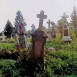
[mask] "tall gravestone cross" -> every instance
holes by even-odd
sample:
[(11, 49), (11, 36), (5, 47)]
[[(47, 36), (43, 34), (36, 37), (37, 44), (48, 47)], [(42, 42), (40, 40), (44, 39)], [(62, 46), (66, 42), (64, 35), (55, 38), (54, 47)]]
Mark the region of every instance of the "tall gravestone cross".
[(51, 41), (52, 37), (52, 30), (50, 26), (51, 25), (51, 21), (49, 19), (47, 23), (48, 25), (47, 34), (48, 36), (47, 41)]
[(44, 45), (46, 41), (47, 35), (45, 35), (45, 33), (42, 29), (41, 31), (42, 25), (43, 27), (43, 19), (46, 19), (47, 17), (48, 16), (44, 15), (44, 11), (41, 11), (40, 14), (37, 15), (38, 18), (40, 18), (39, 23), (39, 27), (40, 29), (36, 30), (32, 35), (32, 46), (31, 57), (34, 59), (41, 59), (39, 60), (43, 61), (44, 64)]
[(72, 40), (70, 36), (69, 29), (69, 25), (67, 21), (68, 15), (67, 16), (65, 12), (62, 17), (63, 21), (64, 21), (63, 30), (63, 34), (62, 41), (67, 42), (71, 42)]
[(51, 22), (52, 26), (52, 37), (55, 38), (56, 36), (55, 27), (55, 23), (53, 22)]
[(39, 29), (42, 30), (43, 22), (43, 20), (47, 18), (47, 15), (44, 15), (44, 11), (43, 10), (39, 12), (41, 13), (39, 14), (37, 14), (37, 18), (39, 18)]
[(19, 47), (22, 48), (26, 48), (26, 41), (25, 30), (25, 26), (28, 24), (26, 24), (22, 15), (21, 11), (18, 11), (17, 14), (15, 21), (15, 25), (17, 32), (19, 35)]

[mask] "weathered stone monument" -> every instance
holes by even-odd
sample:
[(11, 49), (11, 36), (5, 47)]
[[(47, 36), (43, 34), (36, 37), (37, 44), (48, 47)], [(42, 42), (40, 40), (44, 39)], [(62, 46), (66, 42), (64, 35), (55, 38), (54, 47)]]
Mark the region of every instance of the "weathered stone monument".
[(32, 27), (31, 33), (30, 31), (31, 34), (35, 32), (35, 25), (33, 23), (31, 27)]
[(2, 31), (2, 41), (6, 40), (5, 39), (4, 31)]
[(26, 23), (24, 21), (21, 11), (18, 11), (17, 14), (15, 21), (15, 25), (17, 32), (19, 36), (19, 47), (22, 48), (26, 48), (26, 42), (25, 33), (25, 29)]
[(26, 38), (24, 34), (25, 32), (25, 27), (22, 25), (21, 24), (19, 31), (19, 46), (22, 48), (26, 48)]
[(44, 15), (44, 11), (40, 11), (40, 14), (37, 14), (37, 18), (41, 18), (39, 20), (39, 30), (44, 30), (42, 29), (43, 27), (43, 20), (47, 18), (47, 17), (48, 16)]
[(40, 59), (44, 64), (44, 45), (46, 41), (47, 36), (43, 30), (42, 29), (43, 24), (43, 20), (47, 18), (47, 17), (48, 16), (44, 15), (44, 11), (41, 11), (40, 14), (37, 14), (37, 18), (39, 18), (39, 29), (35, 31), (32, 35), (32, 45), (31, 58), (36, 59)]
[(15, 33), (14, 36), (15, 42), (15, 46), (18, 47), (19, 47), (19, 42), (17, 33)]
[(47, 34), (48, 36), (47, 41), (51, 41), (52, 39), (52, 28), (50, 27), (51, 21), (49, 19), (47, 23), (48, 25)]
[(64, 21), (63, 30), (63, 34), (62, 41), (67, 42), (71, 42), (72, 40), (70, 36), (69, 27), (69, 25), (66, 18), (68, 18), (68, 14), (67, 16), (65, 12), (62, 17), (63, 21)]
[(55, 27), (55, 23), (53, 22), (51, 22), (52, 26), (52, 38), (55, 38), (56, 36)]

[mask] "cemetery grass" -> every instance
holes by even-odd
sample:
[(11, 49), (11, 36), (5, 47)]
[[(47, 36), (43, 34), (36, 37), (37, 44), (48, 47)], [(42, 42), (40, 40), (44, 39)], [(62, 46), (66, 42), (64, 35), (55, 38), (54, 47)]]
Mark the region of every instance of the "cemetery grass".
[[(77, 38), (73, 38), (73, 41), (71, 43), (67, 43), (61, 42), (61, 40), (59, 36), (55, 39), (52, 40), (54, 41), (48, 42), (45, 44), (45, 61), (47, 68), (46, 67), (46, 72), (47, 72), (49, 76), (47, 77), (69, 77), (67, 76), (72, 77), (77, 77)], [(55, 50), (48, 51), (48, 48), (51, 47), (55, 48)]]
[(0, 51), (3, 49), (5, 49), (9, 51), (10, 50), (15, 50), (15, 44), (13, 43), (0, 43)]
[[(58, 36), (58, 37), (54, 39), (52, 40), (54, 41), (46, 42), (44, 50), (45, 50), (45, 69), (43, 73), (41, 74), (38, 73), (37, 72), (36, 77), (69, 77), (67, 76), (72, 77), (77, 77), (77, 41), (76, 41), (77, 39), (75, 38), (73, 38), (73, 40), (70, 44), (68, 43), (61, 42), (61, 39), (59, 35)], [(27, 67), (26, 61), (27, 62), (29, 56), (28, 54), (29, 50), (27, 49), (25, 49), (17, 52), (21, 54), (21, 55), (17, 60), (13, 59), (12, 58), (8, 59), (1, 58), (0, 63), (0, 77), (8, 77), (6, 76), (11, 77), (22, 77), (24, 73), (26, 70), (25, 68)], [(12, 50), (16, 51), (15, 48), (15, 44), (13, 43), (0, 43), (0, 52), (2, 49), (6, 49), (8, 51)], [(52, 47), (56, 49), (54, 50), (48, 50), (49, 47)], [(31, 41), (31, 37), (30, 39), (28, 38), (29, 43)], [(24, 63), (23, 61), (24, 59)], [(19, 66), (21, 67), (18, 67)]]

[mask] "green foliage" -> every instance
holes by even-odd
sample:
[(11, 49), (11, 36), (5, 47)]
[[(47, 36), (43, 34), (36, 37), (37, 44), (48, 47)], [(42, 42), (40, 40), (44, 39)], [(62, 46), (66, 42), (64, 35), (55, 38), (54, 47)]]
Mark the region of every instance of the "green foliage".
[[(18, 77), (19, 76), (19, 72), (15, 67), (15, 65), (16, 61), (14, 60), (5, 60), (1, 59), (0, 62), (0, 72), (2, 75), (2, 77)], [(0, 77), (1, 77), (1, 76), (0, 75)]]
[(47, 68), (49, 68), (50, 67), (53, 72), (53, 74), (59, 76), (57, 75), (62, 76), (68, 76), (72, 74), (75, 75), (77, 75), (77, 52), (73, 51), (74, 52), (70, 51), (66, 52), (68, 51), (56, 51), (54, 52), (50, 52), (48, 53), (48, 57), (46, 59)]
[(15, 47), (14, 43), (0, 43), (0, 50), (4, 49), (9, 50), (14, 50), (15, 48)]

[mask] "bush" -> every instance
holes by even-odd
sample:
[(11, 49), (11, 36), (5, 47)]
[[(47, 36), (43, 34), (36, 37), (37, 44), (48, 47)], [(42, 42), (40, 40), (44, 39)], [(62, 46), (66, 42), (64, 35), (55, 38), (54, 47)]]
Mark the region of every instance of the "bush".
[(65, 76), (73, 75), (77, 75), (77, 52), (73, 51), (74, 52), (70, 51), (66, 52), (68, 51), (57, 51), (59, 52), (55, 51), (57, 52), (48, 52), (48, 57), (46, 58), (46, 62), (47, 68), (50, 67), (53, 72), (54, 75)]
[(0, 50), (4, 49), (9, 50), (15, 50), (15, 44), (13, 43), (0, 43)]
[(19, 71), (16, 69), (15, 65), (16, 61), (14, 60), (2, 60), (4, 59), (0, 60), (0, 70), (2, 74), (2, 77), (18, 77), (19, 75)]

